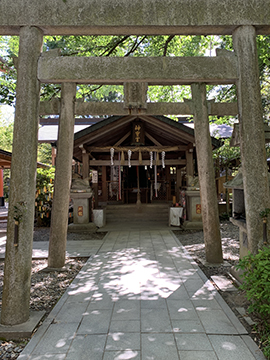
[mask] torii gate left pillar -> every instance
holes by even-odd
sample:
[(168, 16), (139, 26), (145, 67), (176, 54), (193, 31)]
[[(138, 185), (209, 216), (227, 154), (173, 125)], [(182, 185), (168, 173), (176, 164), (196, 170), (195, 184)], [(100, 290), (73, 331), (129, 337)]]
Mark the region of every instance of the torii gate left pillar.
[[(38, 58), (40, 56), (43, 38), (43, 34), (41, 30), (35, 27), (27, 27), (21, 27), (20, 34), (18, 69), (17, 92), (12, 157), (8, 220), (3, 293), (3, 299), (1, 317), (1, 324), (6, 325), (14, 325), (26, 322), (29, 317), (30, 288), (31, 284), (32, 246), (33, 236), (35, 192), (38, 135), (39, 101), (39, 91), (40, 87), (37, 75)], [(14, 233), (15, 225), (14, 218), (19, 216), (18, 235), (17, 246), (14, 246)], [(15, 212), (16, 207), (18, 207), (17, 216)]]

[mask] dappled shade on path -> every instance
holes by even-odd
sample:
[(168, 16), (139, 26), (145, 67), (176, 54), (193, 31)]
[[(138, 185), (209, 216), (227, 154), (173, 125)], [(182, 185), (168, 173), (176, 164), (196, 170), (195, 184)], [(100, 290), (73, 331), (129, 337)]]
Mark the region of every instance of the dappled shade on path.
[[(74, 360), (75, 359), (89, 359), (89, 354), (95, 359), (119, 360), (132, 359), (155, 360), (198, 359), (226, 359), (239, 360), (239, 357), (248, 360), (255, 359), (251, 344), (255, 346), (244, 328), (207, 278), (203, 274), (172, 233), (167, 231), (108, 232), (98, 253), (89, 259), (67, 291), (29, 344), (29, 352), (25, 349), (19, 360), (27, 358), (22, 355), (32, 354), (31, 360), (46, 358)], [(41, 341), (34, 340), (36, 335)]]

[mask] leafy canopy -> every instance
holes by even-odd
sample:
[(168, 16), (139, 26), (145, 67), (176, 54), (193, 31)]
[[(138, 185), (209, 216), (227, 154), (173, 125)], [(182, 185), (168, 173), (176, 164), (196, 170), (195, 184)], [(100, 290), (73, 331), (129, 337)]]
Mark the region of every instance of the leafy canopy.
[[(129, 56), (203, 56), (209, 47), (216, 44), (214, 37), (194, 36), (133, 36), (50, 36), (44, 37), (43, 51), (47, 51), (53, 49), (61, 49), (61, 56), (118, 56), (122, 57)], [(10, 104), (14, 104), (15, 100), (16, 72), (13, 63), (13, 57), (18, 56), (19, 42), (18, 37), (12, 37), (2, 36), (0, 39), (0, 63), (3, 69), (1, 75), (0, 102)], [(113, 86), (79, 85), (77, 91), (77, 97), (86, 99), (84, 101), (123, 101), (123, 88), (120, 86)], [(156, 87), (149, 92), (149, 101), (178, 101), (184, 97), (190, 96), (190, 91), (189, 87), (170, 86)], [(60, 96), (61, 86), (56, 84), (41, 84), (41, 100), (46, 100)]]

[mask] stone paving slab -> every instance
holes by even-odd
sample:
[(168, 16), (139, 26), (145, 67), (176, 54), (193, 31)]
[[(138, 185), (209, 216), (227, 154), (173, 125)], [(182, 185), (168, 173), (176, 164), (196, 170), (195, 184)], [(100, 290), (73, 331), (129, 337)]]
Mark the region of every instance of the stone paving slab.
[(231, 360), (250, 360), (255, 359), (253, 355), (250, 351), (241, 337), (237, 336), (229, 336), (231, 335), (225, 336), (209, 335), (209, 338), (214, 349), (217, 355), (219, 360), (227, 360), (228, 358)]
[(222, 275), (213, 275), (215, 276), (211, 276), (211, 278), (215, 283), (221, 291), (237, 291), (237, 288), (233, 285), (232, 281), (227, 278), (226, 276)]
[(80, 272), (21, 354), (18, 360), (38, 360), (49, 359), (82, 360), (86, 359), (103, 360), (137, 359), (144, 360), (242, 360), (262, 360), (264, 357), (243, 326), (219, 294), (178, 241), (171, 231), (165, 230), (108, 233), (98, 251), (93, 247), (91, 256)]
[[(99, 249), (103, 244), (104, 240), (91, 240), (73, 241), (71, 240), (67, 242), (66, 257), (70, 258), (85, 257), (89, 257), (97, 253)], [(33, 244), (32, 259), (44, 259), (48, 258), (49, 241), (34, 241)], [(3, 236), (0, 240), (0, 259), (5, 259), (5, 250), (6, 236)]]

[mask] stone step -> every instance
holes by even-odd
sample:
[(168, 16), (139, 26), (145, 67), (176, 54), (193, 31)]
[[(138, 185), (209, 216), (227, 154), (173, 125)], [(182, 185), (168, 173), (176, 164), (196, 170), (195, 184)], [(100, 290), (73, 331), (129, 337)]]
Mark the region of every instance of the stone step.
[(146, 218), (150, 219), (154, 217), (157, 218), (163, 218), (165, 215), (167, 218), (168, 214), (168, 211), (164, 212), (143, 213), (139, 213), (133, 212), (134, 213), (120, 212), (122, 213), (116, 212), (106, 212), (106, 218)]
[(106, 217), (153, 217), (151, 216), (160, 217), (167, 215), (166, 216), (168, 215), (168, 211), (160, 213), (162, 212), (144, 213), (134, 213), (136, 212), (131, 213), (121, 212), (122, 213), (106, 212)]
[[(158, 210), (163, 209), (167, 209), (169, 208), (169, 204), (142, 204), (141, 206), (141, 210), (146, 211)], [(107, 205), (106, 207), (107, 211), (110, 210), (124, 211), (126, 210), (137, 209), (137, 208), (136, 204), (129, 204), (125, 205)]]
[(120, 221), (127, 223), (144, 223), (149, 222), (153, 224), (166, 222), (168, 220), (169, 212), (169, 204), (143, 204), (139, 210), (135, 204), (117, 205), (110, 205), (106, 206), (106, 223), (116, 223)]

